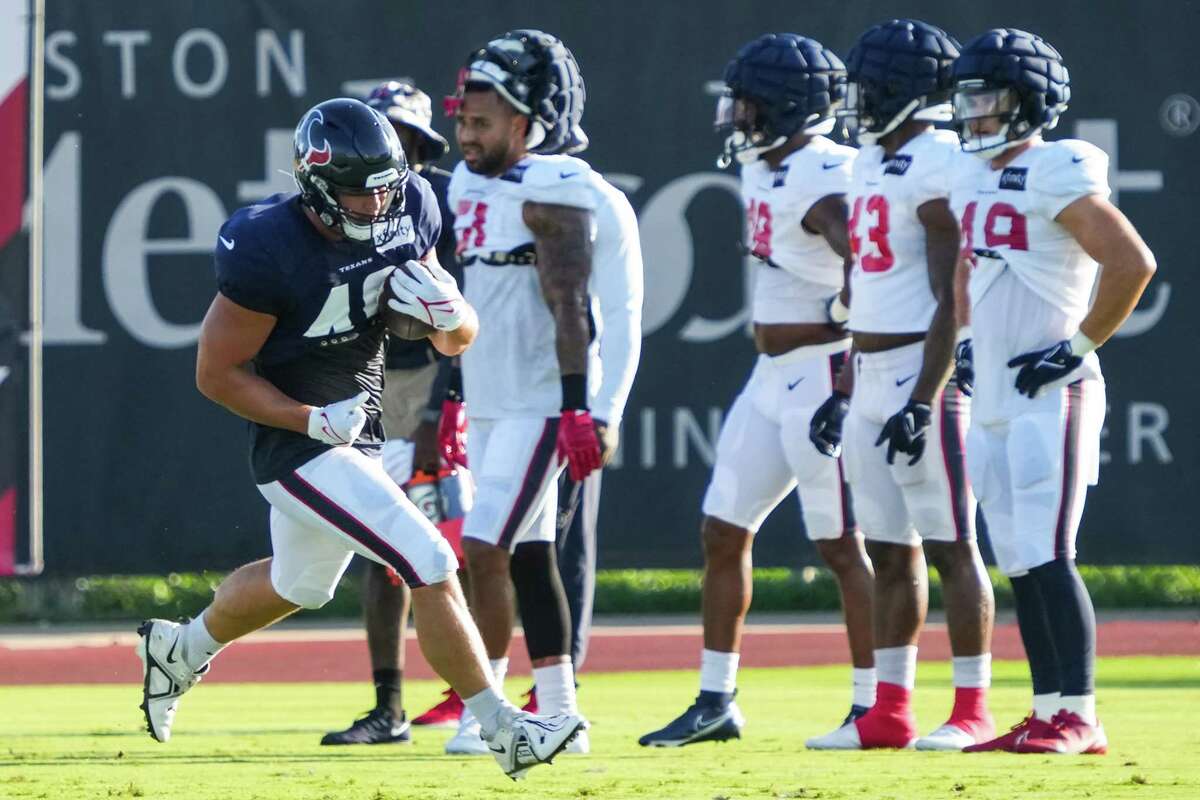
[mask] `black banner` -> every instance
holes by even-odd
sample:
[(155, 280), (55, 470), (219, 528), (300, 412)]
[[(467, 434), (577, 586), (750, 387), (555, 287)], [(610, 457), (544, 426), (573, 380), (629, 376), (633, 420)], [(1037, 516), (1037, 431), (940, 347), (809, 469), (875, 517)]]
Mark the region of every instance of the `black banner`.
[[(236, 207), (289, 187), (290, 131), (304, 110), (329, 96), (365, 91), (381, 78), (407, 76), (436, 98), (452, 90), (457, 69), (469, 50), (510, 27), (538, 26), (562, 36), (578, 56), (588, 87), (589, 161), (628, 193), (640, 217), (646, 269), (645, 350), (623, 429), (621, 461), (606, 478), (601, 517), (601, 562), (606, 566), (697, 566), (700, 503), (721, 418), (752, 366), (736, 179), (712, 166), (718, 143), (711, 133), (714, 81), (738, 46), (766, 30), (788, 30), (810, 35), (843, 53), (867, 25), (903, 12), (945, 27), (963, 40), (997, 23), (1032, 29), (1061, 49), (1073, 76), (1073, 105), (1055, 136), (1086, 138), (1110, 153), (1115, 198), (1159, 256), (1159, 273), (1134, 318), (1102, 352), (1110, 402), (1100, 486), (1090, 493), (1080, 544), (1082, 561), (1192, 563), (1200, 558), (1191, 514), (1200, 439), (1191, 407), (1199, 382), (1191, 368), (1198, 284), (1186, 228), (1197, 214), (1200, 73), (1195, 69), (1191, 32), (1200, 21), (1200, 5), (1179, 3), (1168, 16), (1142, 5), (1014, 0), (999, 10), (951, 2), (653, 3), (574, 4), (529, 0), (514, 14), (482, 0), (448, 3), (193, 2), (96, 4), (69, 0), (48, 5), (46, 33), (46, 554), (48, 571), (59, 574), (225, 568), (268, 553), (267, 508), (247, 473), (243, 423), (197, 394), (193, 377), (196, 336), (214, 289), (210, 255), (218, 226)], [(797, 564), (814, 560), (791, 499), (770, 518), (756, 549), (759, 564)], [(448, 119), (434, 122), (449, 137)]]

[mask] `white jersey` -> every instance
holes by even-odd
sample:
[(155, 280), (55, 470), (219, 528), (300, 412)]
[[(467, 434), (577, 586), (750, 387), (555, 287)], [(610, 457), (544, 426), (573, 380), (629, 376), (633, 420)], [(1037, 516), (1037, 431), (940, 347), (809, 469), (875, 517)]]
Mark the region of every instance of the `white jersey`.
[(861, 148), (855, 162), (847, 201), (851, 210), (849, 232), (855, 259), (851, 274), (851, 304), (849, 327), (852, 331), (883, 333), (909, 333), (927, 331), (937, 305), (929, 283), (925, 229), (916, 212), (926, 202), (950, 197), (951, 165), (964, 157), (958, 137), (952, 131), (932, 130), (914, 137), (889, 159), (878, 144)]
[[(641, 348), (640, 319), (642, 296), (641, 256), (636, 217), (624, 196), (591, 170), (585, 161), (571, 157), (528, 155), (501, 176), (488, 177), (472, 173), (461, 162), (453, 172), (448, 193), (449, 204), (454, 213), (458, 256), (464, 268), (465, 296), (480, 316), (480, 333), (462, 357), (464, 391), (471, 417), (484, 419), (558, 416), (561, 406), (561, 382), (555, 345), (556, 327), (544, 299), (537, 271), (534, 237), (522, 219), (525, 202), (538, 202), (582, 208), (593, 212), (595, 243), (589, 289), (597, 337), (589, 348), (589, 393), (594, 416), (619, 425)], [(601, 355), (612, 357), (608, 373), (601, 369)]]
[(593, 320), (599, 345), (599, 358), (589, 371), (589, 384), (592, 391), (591, 408), (594, 418), (617, 427), (620, 423), (640, 359), (643, 294), (643, 266), (637, 217), (625, 194), (591, 170), (589, 177), (598, 199), (595, 215), (596, 233), (589, 287)]
[[(969, 289), (971, 301), (976, 383), (973, 405), (975, 417), (983, 424), (1009, 419), (1028, 407), (1028, 400), (1017, 394), (1013, 384), (1017, 370), (1005, 366), (1012, 357), (1049, 346), (1074, 334), (1087, 312), (1099, 267), (1055, 218), (1069, 204), (1086, 195), (1109, 196), (1107, 154), (1085, 141), (1067, 140), (1048, 143), (1038, 140), (1001, 170), (994, 170), (981, 158), (964, 159), (956, 168), (950, 203), (963, 228), (963, 246), (973, 258)], [(1063, 382), (1068, 383), (1084, 378), (1102, 378), (1094, 351)]]
[(741, 173), (741, 192), (746, 215), (746, 244), (757, 263), (754, 276), (753, 321), (767, 324), (827, 321), (824, 302), (843, 287), (843, 260), (829, 246), (824, 237), (804, 229), (802, 221), (814, 204), (829, 195), (844, 195), (848, 190), (855, 149), (834, 143), (823, 136), (814, 136), (806, 146), (790, 154), (773, 171), (763, 159), (744, 166)]

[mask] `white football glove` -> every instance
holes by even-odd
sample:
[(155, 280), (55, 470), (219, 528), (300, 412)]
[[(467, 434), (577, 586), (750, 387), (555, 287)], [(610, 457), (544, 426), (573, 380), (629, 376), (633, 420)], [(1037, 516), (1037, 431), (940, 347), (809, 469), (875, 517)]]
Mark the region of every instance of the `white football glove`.
[(353, 443), (365, 425), (367, 417), (362, 405), (369, 399), (369, 393), (364, 391), (351, 398), (313, 409), (308, 419), (308, 435), (317, 441), (336, 446), (347, 446)]
[(414, 277), (407, 276), (402, 269), (394, 269), (389, 279), (393, 297), (388, 300), (388, 305), (395, 311), (415, 317), (441, 331), (453, 331), (464, 323), (466, 303), (453, 276), (435, 262), (426, 265), (410, 259), (405, 265)]

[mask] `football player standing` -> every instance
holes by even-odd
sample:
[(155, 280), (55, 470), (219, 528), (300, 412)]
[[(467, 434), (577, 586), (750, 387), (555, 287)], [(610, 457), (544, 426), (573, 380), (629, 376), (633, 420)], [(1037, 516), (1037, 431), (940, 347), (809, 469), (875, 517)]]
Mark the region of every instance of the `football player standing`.
[(1109, 202), (1108, 157), (1093, 145), (1078, 140), (1042, 141), (1041, 132), (1054, 127), (1070, 99), (1070, 81), (1060, 54), (1039, 36), (1019, 30), (994, 28), (968, 43), (954, 65), (954, 111), (963, 149), (979, 157), (965, 159), (956, 173), (950, 200), (963, 230), (963, 269), (968, 271), (976, 387), (967, 446), (968, 469), (985, 515), (998, 566), (1010, 579), (1033, 684), (1033, 711), (1006, 735), (965, 749), (970, 752), (1000, 750), (1022, 753), (1105, 753), (1108, 741), (1096, 715), (1094, 689), (1095, 623), (1092, 603), (1075, 565), (1075, 543), (1087, 488), (1098, 481), (1100, 435), (1106, 407), (1105, 386), (1095, 350), (1114, 334), (1134, 308), (1156, 268), (1154, 256), (1125, 216)]
[[(893, 20), (867, 30), (846, 59), (850, 83), (848, 111), (860, 145), (849, 192), (851, 245), (856, 256), (851, 275), (850, 327), (854, 341), (853, 398), (846, 397), (848, 382), (821, 407), (813, 421), (813, 443), (823, 450), (840, 440), (843, 417), (847, 472), (875, 574), (875, 662), (879, 680), (876, 705), (863, 717), (807, 744), (818, 749), (884, 748), (956, 749), (992, 738), (995, 728), (985, 700), (990, 681), (990, 643), (994, 612), (992, 590), (974, 536), (976, 504), (966, 478), (963, 446), (968, 413), (967, 399), (956, 385), (947, 386), (956, 340), (954, 281), (960, 230), (948, 202), (951, 165), (962, 156), (954, 132), (934, 130), (933, 121), (950, 121), (950, 68), (959, 46), (945, 31), (918, 20)], [(953, 662), (954, 704), (948, 722), (919, 740), (911, 703), (919, 635), (927, 610), (926, 556), (942, 579)]]
[(240, 567), (221, 583), (211, 604), (187, 624), (149, 619), (139, 629), (144, 675), (142, 708), (153, 738), (168, 741), (180, 697), (209, 672), (212, 658), (229, 643), (300, 609), (324, 606), (355, 553), (393, 567), (411, 588), (418, 636), (427, 660), (467, 701), (504, 772), (515, 779), (559, 752), (586, 723), (576, 715), (534, 717), (511, 706), (493, 686), (483, 645), (455, 577), (456, 559), (447, 542), (386, 473), (378, 456), (384, 438), (380, 415), (386, 330), (377, 311), (385, 280), (389, 282), (397, 303), (425, 310), (434, 346), (447, 355), (459, 354), (475, 340), (479, 319), (433, 254), (442, 221), (429, 184), (411, 171), (388, 119), (356, 100), (340, 98), (320, 103), (305, 114), (295, 130), (293, 171), (300, 193), (276, 196), (238, 211), (220, 228), (215, 258), (218, 293), (201, 325), (196, 374), (201, 393), (251, 422), (251, 467), (257, 487), (271, 505), (272, 557)]
[[(382, 448), (383, 467), (403, 487), (417, 470), (436, 476), (442, 463), (451, 466), (465, 461), (461, 406), (453, 388), (456, 382), (461, 395), (461, 377), (454, 359), (441, 355), (427, 338), (412, 341), (390, 336), (385, 362), (385, 380), (382, 400), (382, 419), (388, 440)], [(376, 700), (374, 707), (344, 730), (327, 733), (321, 740), (322, 745), (369, 744), (411, 741), (411, 730), (402, 703), (405, 631), (410, 603), (409, 588), (393, 569), (369, 559), (363, 571), (362, 605)], [(448, 151), (448, 141), (432, 128), (432, 106), (429, 96), (415, 87), (398, 81), (386, 81), (375, 88), (364, 102), (390, 120), (409, 162), (410, 169), (430, 183), (443, 220), (452, 219), (445, 198), (450, 174), (433, 164)], [(444, 223), (435, 247), (439, 262), (461, 283), (461, 272), (455, 264), (453, 226)], [(454, 697), (461, 712), (461, 701)]]
[(728, 94), (719, 102), (717, 125), (728, 136), (720, 164), (740, 163), (748, 247), (754, 259), (753, 321), (758, 360), (748, 382), (728, 413), (719, 440), (712, 478), (703, 501), (702, 537), (705, 557), (703, 588), (704, 647), (701, 654), (700, 693), (693, 705), (666, 726), (639, 739), (643, 746), (674, 746), (739, 737), (744, 721), (734, 699), (741, 635), (752, 592), (751, 550), (755, 533), (772, 510), (797, 487), (806, 532), (839, 581), (854, 671), (852, 704), (847, 722), (866, 712), (875, 700), (871, 614), (872, 577), (838, 458), (829, 459), (811, 449), (805, 437), (812, 413), (828, 396), (850, 345), (844, 327), (831, 322), (828, 310), (834, 303), (844, 311), (845, 272), (851, 256), (847, 236), (845, 203), (855, 151), (826, 139), (846, 91), (846, 70), (837, 55), (812, 39), (788, 33), (763, 35), (744, 46), (724, 70)]
[[(457, 141), (464, 158), (453, 172), (449, 192), (460, 259), (466, 276), (466, 291), (481, 320), (481, 335), (461, 360), (471, 433), (467, 446), (478, 493), (463, 526), (463, 547), (471, 580), (472, 609), (483, 637), (497, 686), (502, 685), (514, 623), (511, 552), (520, 543), (535, 543), (542, 557), (522, 559), (529, 591), (519, 598), (540, 710), (565, 709), (575, 720), (576, 696), (570, 653), (570, 615), (554, 556), (558, 475), (565, 466), (573, 480), (580, 482), (612, 456), (614, 430), (590, 412), (599, 388), (599, 357), (589, 318), (589, 291), (598, 200), (587, 163), (570, 156), (546, 154), (571, 151), (586, 141), (580, 126), (585, 91), (576, 61), (560, 39), (538, 30), (516, 30), (501, 35), (471, 54), (447, 107), (455, 115)], [(482, 753), (478, 722), (468, 708), (446, 752)], [(585, 738), (575, 748), (587, 750)]]

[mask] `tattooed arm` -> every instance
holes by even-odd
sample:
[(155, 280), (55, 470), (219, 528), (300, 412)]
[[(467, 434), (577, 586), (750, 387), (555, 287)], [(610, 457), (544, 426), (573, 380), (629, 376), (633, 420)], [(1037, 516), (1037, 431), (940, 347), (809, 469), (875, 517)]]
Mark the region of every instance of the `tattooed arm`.
[[(555, 321), (557, 358), (562, 376), (586, 376), (590, 330), (588, 318), (588, 287), (592, 258), (592, 212), (580, 208), (527, 201), (523, 207), (523, 220), (534, 235), (540, 284), (548, 307)], [(586, 409), (586, 387), (584, 392)]]

